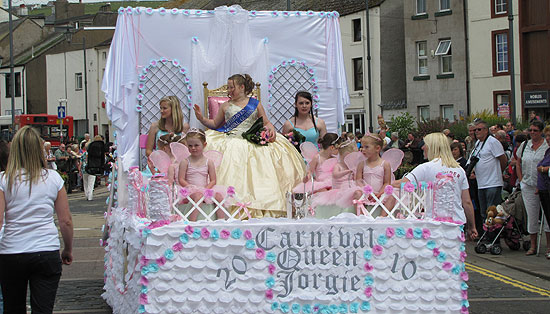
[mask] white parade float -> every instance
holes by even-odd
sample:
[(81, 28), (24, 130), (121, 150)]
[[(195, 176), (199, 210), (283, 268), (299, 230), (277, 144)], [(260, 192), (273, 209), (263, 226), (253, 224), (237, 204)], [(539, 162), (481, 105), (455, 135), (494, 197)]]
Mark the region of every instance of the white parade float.
[[(315, 219), (310, 211), (302, 211), (303, 219), (273, 218), (240, 220), (248, 215), (247, 205), (230, 187), (225, 198), (219, 203), (208, 191), (195, 203), (185, 190), (176, 191), (161, 177), (146, 182), (139, 171), (139, 137), (155, 118), (158, 100), (151, 94), (175, 88), (187, 109), (193, 99), (201, 99), (200, 89), (194, 88), (205, 80), (212, 86), (221, 86), (232, 72), (247, 72), (262, 83), (262, 96), (272, 120), (278, 121), (280, 114), (291, 101), (276, 101), (277, 87), (289, 93), (288, 85), (295, 75), (300, 76), (305, 87), (315, 92), (319, 114), (333, 131), (343, 120), (343, 110), (348, 104), (337, 12), (255, 12), (234, 6), (218, 8), (212, 11), (121, 8), (105, 74), (104, 87), (110, 116), (117, 131), (117, 162), (106, 219), (105, 290), (103, 296), (115, 313), (351, 313), (468, 312), (464, 235), (462, 225), (432, 219), (434, 187), (426, 182), (403, 185), (399, 191), (388, 188), (379, 199), (367, 187), (357, 205), (359, 215), (345, 213), (329, 219)], [(197, 222), (188, 222), (190, 208), (199, 210), (205, 219)], [(395, 197), (397, 205), (391, 211), (382, 203), (386, 197)], [(388, 216), (374, 219), (370, 214), (381, 208)], [(288, 69), (294, 69), (285, 81), (277, 75)], [(229, 219), (214, 221), (217, 211), (222, 211)], [(375, 205), (363, 208), (361, 200), (374, 199)], [(187, 111), (191, 126), (196, 123)], [(248, 52), (235, 47), (250, 47)], [(179, 206), (182, 199), (190, 204)], [(292, 218), (292, 205), (287, 212)]]

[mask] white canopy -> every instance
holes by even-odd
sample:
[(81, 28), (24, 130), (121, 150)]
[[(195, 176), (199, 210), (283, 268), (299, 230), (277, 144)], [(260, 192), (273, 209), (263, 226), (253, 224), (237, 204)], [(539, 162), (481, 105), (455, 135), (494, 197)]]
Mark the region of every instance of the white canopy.
[[(247, 11), (236, 5), (231, 7), (223, 6), (211, 11), (197, 10), (134, 8), (121, 8), (106, 67), (102, 88), (106, 95), (107, 113), (117, 131), (118, 152), (125, 170), (138, 164), (138, 136), (140, 132), (136, 107), (141, 96), (143, 75), (158, 62), (173, 63), (188, 80), (186, 105), (197, 103), (202, 107), (203, 99), (202, 82), (208, 82), (211, 89), (225, 84), (228, 77), (236, 73), (247, 73), (262, 86), (262, 103), (271, 117), (282, 103), (287, 102), (284, 114), (288, 111), (287, 117), (291, 116), (293, 85), (306, 82), (313, 93), (319, 116), (325, 120), (329, 131), (335, 132), (344, 121), (344, 109), (350, 104), (344, 67), (338, 12), (287, 11)], [(282, 69), (292, 67), (299, 69), (293, 75), (279, 75)], [(190, 126), (199, 126), (191, 113)]]

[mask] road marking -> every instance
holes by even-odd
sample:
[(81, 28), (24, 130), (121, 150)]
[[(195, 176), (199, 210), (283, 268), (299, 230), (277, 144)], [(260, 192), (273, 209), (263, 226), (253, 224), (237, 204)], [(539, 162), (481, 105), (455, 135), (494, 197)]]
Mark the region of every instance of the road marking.
[(545, 297), (534, 297), (530, 298), (468, 298), (469, 303), (474, 302), (505, 302), (522, 301), (520, 302), (529, 301), (549, 301), (549, 298)]
[(473, 271), (483, 275), (505, 283), (519, 288), (528, 291), (539, 294), (545, 296), (550, 297), (550, 290), (543, 289), (529, 284), (500, 274), (478, 266), (473, 265), (469, 263), (465, 263), (467, 271)]
[(99, 228), (75, 228), (72, 230), (77, 231), (92, 230), (97, 229), (101, 229)]

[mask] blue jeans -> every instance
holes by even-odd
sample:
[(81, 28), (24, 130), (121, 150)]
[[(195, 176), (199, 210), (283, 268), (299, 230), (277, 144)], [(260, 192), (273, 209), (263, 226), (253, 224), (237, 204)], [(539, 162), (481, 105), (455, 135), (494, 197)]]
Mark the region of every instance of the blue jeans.
[(491, 187), (493, 188), (478, 189), (478, 196), (480, 209), (480, 213), (483, 219), (487, 218), (486, 217), (486, 212), (488, 207), (495, 205), (495, 206), (501, 204), (502, 200), (501, 194), (502, 190), (502, 187)]

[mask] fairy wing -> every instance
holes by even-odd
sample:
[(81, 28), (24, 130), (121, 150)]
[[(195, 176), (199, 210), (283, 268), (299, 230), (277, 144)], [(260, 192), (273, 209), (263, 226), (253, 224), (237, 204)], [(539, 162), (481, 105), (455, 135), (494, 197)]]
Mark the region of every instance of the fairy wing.
[(171, 164), (171, 159), (168, 154), (163, 151), (157, 150), (152, 153), (149, 157), (155, 167), (156, 168), (162, 173), (167, 173), (168, 169)]
[(300, 145), (300, 148), (302, 155), (307, 162), (309, 164), (314, 157), (318, 155), (318, 150), (315, 144), (306, 141)]
[(190, 156), (190, 153), (187, 147), (181, 143), (173, 142), (174, 143), (170, 143), (170, 148), (172, 153), (177, 161), (178, 162), (180, 162)]
[(205, 157), (213, 162), (216, 168), (221, 164), (223, 157), (223, 153), (213, 150), (208, 150), (210, 151), (206, 151), (203, 153)]
[(401, 165), (403, 157), (404, 157), (404, 152), (401, 150), (396, 148), (392, 148), (383, 153), (382, 158), (386, 161), (390, 163), (392, 173)]
[(344, 158), (344, 162), (348, 168), (348, 169), (352, 170), (354, 174), (355, 174), (357, 167), (361, 161), (367, 160), (366, 159), (366, 157), (360, 152), (353, 152), (349, 154)]
[(338, 159), (336, 158), (330, 158), (326, 160), (325, 160), (320, 166), (324, 172), (332, 172), (332, 171), (337, 163), (338, 163)]

